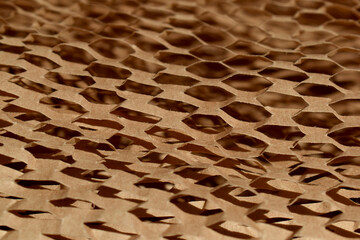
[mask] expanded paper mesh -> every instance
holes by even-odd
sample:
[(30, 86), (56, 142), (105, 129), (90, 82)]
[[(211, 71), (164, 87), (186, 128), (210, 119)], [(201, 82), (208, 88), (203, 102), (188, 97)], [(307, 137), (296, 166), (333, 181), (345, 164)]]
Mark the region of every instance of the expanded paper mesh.
[(0, 0), (0, 114), (0, 196), (0, 239), (110, 240), (131, 239), (360, 239), (360, 47), (359, 0), (195, 0), (189, 1), (181, 0)]

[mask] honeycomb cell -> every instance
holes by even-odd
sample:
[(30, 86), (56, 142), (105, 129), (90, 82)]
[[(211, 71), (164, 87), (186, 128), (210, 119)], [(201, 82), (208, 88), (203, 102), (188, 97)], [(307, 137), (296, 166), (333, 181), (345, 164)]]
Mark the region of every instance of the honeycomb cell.
[(337, 85), (343, 88), (348, 90), (359, 91), (360, 89), (360, 81), (358, 81), (360, 78), (360, 72), (356, 71), (349, 71), (345, 70), (331, 77), (331, 78), (329, 79)]
[(360, 128), (358, 127), (347, 127), (349, 128), (345, 128), (338, 130), (334, 131), (328, 134), (328, 136), (332, 138), (341, 144), (347, 146), (360, 146), (360, 142), (359, 138), (360, 134)]
[(260, 149), (265, 149), (268, 145), (264, 142), (254, 137), (242, 134), (230, 134), (216, 141), (221, 145), (221, 146), (227, 150), (234, 151), (244, 152), (248, 152)]
[(205, 45), (198, 47), (190, 51), (190, 53), (200, 58), (207, 60), (214, 61), (218, 61), (222, 60), (231, 56), (231, 53), (224, 48), (218, 46), (210, 45)]
[(226, 32), (218, 28), (210, 26), (201, 26), (193, 31), (195, 35), (205, 42), (209, 44), (215, 44), (223, 46), (229, 44), (235, 40)]
[(125, 38), (131, 36), (135, 31), (136, 30), (132, 28), (127, 26), (114, 24), (110, 24), (105, 26), (104, 26), (100, 32), (98, 33), (101, 35), (110, 38)]
[(68, 61), (88, 65), (92, 62), (96, 61), (96, 59), (89, 53), (85, 50), (80, 48), (75, 47), (66, 45), (57, 45), (57, 46), (53, 48), (53, 52), (54, 52), (59, 55), (62, 59)]
[(198, 59), (190, 55), (186, 54), (181, 54), (169, 52), (161, 51), (160, 53), (159, 51), (155, 57), (160, 61), (164, 63), (169, 64), (182, 65), (187, 66), (199, 61)]
[(296, 91), (300, 94), (305, 96), (322, 97), (326, 97), (331, 98), (341, 94), (337, 89), (331, 86), (327, 85), (318, 84), (310, 83), (302, 83), (293, 89)]
[(360, 99), (344, 99), (346, 100), (341, 100), (334, 103), (331, 103), (330, 106), (332, 108), (339, 114), (343, 116), (360, 116)]
[(167, 69), (163, 66), (152, 62), (147, 61), (137, 57), (131, 55), (124, 60), (121, 62), (127, 67), (136, 69), (151, 73), (157, 73), (162, 70)]
[(328, 16), (322, 13), (305, 12), (301, 12), (295, 19), (301, 24), (303, 25), (316, 26), (322, 25), (322, 24), (331, 20), (332, 19)]
[(238, 90), (253, 92), (259, 91), (263, 89), (267, 88), (272, 85), (272, 82), (271, 82), (264, 78), (259, 76), (253, 75), (236, 74), (225, 80), (223, 82), (228, 85)]
[(271, 61), (266, 58), (258, 56), (253, 56), (239, 55), (224, 61), (224, 63), (233, 68), (237, 70), (257, 70), (262, 69), (269, 66), (273, 64), (272, 61)]
[(190, 77), (177, 75), (166, 73), (159, 73), (154, 79), (154, 81), (160, 84), (168, 84), (184, 86), (191, 86), (199, 82), (199, 81)]
[(271, 3), (267, 3), (265, 7), (265, 10), (275, 15), (284, 16), (294, 16), (295, 14), (295, 13), (300, 9), (294, 6), (290, 6), (281, 4)]
[(194, 37), (190, 35), (173, 31), (165, 31), (161, 36), (162, 38), (170, 44), (176, 47), (190, 49), (194, 48), (200, 45), (201, 45), (200, 41)]
[(195, 114), (188, 117), (183, 120), (182, 121), (187, 125), (192, 128), (205, 133), (210, 134), (217, 134), (221, 132), (225, 131), (231, 128), (231, 126), (224, 121), (221, 117), (212, 115), (196, 114)]
[(127, 80), (124, 84), (119, 87), (116, 87), (120, 90), (124, 91), (128, 91), (141, 94), (155, 96), (159, 94), (164, 91), (160, 88), (155, 86), (144, 84), (129, 80)]
[(98, 63), (91, 63), (86, 69), (92, 76), (99, 77), (109, 78), (120, 79), (124, 79), (128, 78), (131, 74), (131, 72), (130, 71), (126, 69), (113, 66), (109, 65), (102, 64)]
[(324, 28), (328, 30), (332, 31), (340, 35), (346, 35), (350, 34), (359, 35), (360, 33), (360, 25), (357, 23), (353, 21), (343, 20), (335, 20), (325, 24)]
[(275, 78), (292, 81), (297, 82), (301, 82), (309, 78), (305, 73), (292, 70), (279, 68), (273, 67), (269, 67), (259, 72), (260, 75), (267, 77)]
[(257, 122), (262, 121), (270, 117), (272, 115), (267, 111), (263, 108), (263, 107), (251, 104), (238, 102), (234, 102), (220, 109), (222, 109), (222, 110), (234, 118), (238, 120), (249, 122)]
[(335, 63), (331, 61), (327, 60), (323, 60), (306, 58), (302, 58), (295, 65), (296, 66), (307, 72), (312, 73), (316, 73), (329, 75), (333, 75), (342, 70), (342, 68)]
[(160, 98), (154, 98), (147, 104), (151, 104), (166, 110), (180, 112), (184, 112), (191, 113), (195, 111), (195, 110), (199, 108), (195, 106), (187, 103), (185, 102), (168, 99)]
[(300, 51), (305, 54), (326, 54), (336, 49), (336, 46), (332, 45), (334, 44), (324, 43), (320, 43), (322, 44), (318, 44), (305, 46), (300, 47)]
[[(147, 36), (143, 35), (139, 33), (135, 33), (126, 39), (126, 41), (132, 44), (134, 44), (142, 50), (146, 52), (155, 53), (161, 50), (165, 50), (168, 48), (154, 39)], [(176, 40), (175, 38), (174, 42)]]
[(58, 72), (48, 72), (43, 76), (47, 79), (51, 81), (62, 85), (69, 86), (77, 88), (85, 88), (95, 83), (95, 82), (91, 77), (87, 76), (75, 75)]
[(343, 122), (337, 118), (333, 113), (321, 112), (301, 112), (293, 117), (292, 118), (293, 120), (298, 123), (305, 126), (314, 127), (325, 128), (329, 129)]
[(123, 102), (125, 99), (122, 98), (117, 95), (116, 92), (102, 89), (94, 88), (87, 88), (78, 94), (82, 95), (86, 100), (87, 100), (92, 103), (103, 104), (117, 104)]
[(220, 63), (214, 62), (199, 62), (201, 63), (196, 63), (186, 68), (187, 71), (192, 73), (201, 77), (214, 79), (215, 78), (221, 78), (227, 76), (233, 72), (231, 69)]
[(60, 65), (53, 61), (45, 57), (40, 56), (26, 53), (23, 54), (23, 59), (29, 62), (30, 63), (35, 65), (41, 68), (43, 68), (47, 70), (52, 70), (60, 67)]
[(284, 94), (272, 92), (267, 92), (257, 97), (257, 99), (261, 104), (265, 106), (269, 106), (277, 108), (289, 108), (302, 109), (306, 107), (308, 105), (302, 98)]
[(193, 87), (186, 90), (185, 93), (186, 94), (198, 99), (205, 101), (215, 102), (219, 102), (227, 100), (233, 97), (234, 95), (223, 89), (219, 87), (213, 86), (200, 85)]
[(99, 39), (89, 44), (90, 47), (103, 56), (106, 57), (114, 59), (124, 59), (130, 55), (131, 54), (135, 52), (133, 48), (132, 48), (126, 43), (119, 40), (105, 39)]
[(293, 50), (299, 46), (300, 45), (299, 42), (291, 40), (284, 39), (271, 37), (268, 37), (266, 38), (260, 42), (262, 44), (268, 46), (272, 48), (285, 49)]
[(360, 51), (351, 49), (340, 49), (335, 52), (330, 54), (329, 53), (329, 58), (330, 58), (339, 64), (345, 67), (355, 69), (359, 69), (360, 67)]
[(334, 4), (329, 6), (326, 8), (327, 15), (328, 14), (334, 18), (339, 19), (343, 19), (350, 20), (348, 19), (354, 20), (358, 20), (359, 18), (359, 14), (357, 13), (352, 9), (346, 6), (338, 4)]

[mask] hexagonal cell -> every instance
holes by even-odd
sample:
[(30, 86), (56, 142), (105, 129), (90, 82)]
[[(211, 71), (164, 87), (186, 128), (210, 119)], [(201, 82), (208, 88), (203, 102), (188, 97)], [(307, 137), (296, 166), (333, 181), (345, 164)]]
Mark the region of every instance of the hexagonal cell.
[[(58, 35), (58, 36), (62, 41), (69, 42), (74, 42), (78, 41), (87, 43), (91, 42), (96, 39), (96, 35), (92, 32), (80, 27), (81, 28), (75, 27), (71, 27), (61, 31)], [(86, 22), (84, 25), (87, 24)], [(92, 25), (91, 23), (88, 24)]]
[(71, 101), (68, 101), (63, 99), (52, 97), (44, 97), (40, 99), (40, 103), (43, 104), (48, 105), (52, 108), (57, 109), (62, 109), (68, 112), (73, 112), (81, 114), (88, 112), (87, 110), (80, 105)]
[(318, 84), (310, 83), (302, 83), (297, 86), (293, 89), (296, 91), (300, 94), (305, 96), (322, 97), (326, 97), (331, 98), (341, 94), (337, 89), (331, 86), (327, 85)]
[(348, 90), (359, 91), (360, 89), (360, 80), (359, 82), (360, 76), (360, 72), (356, 71), (343, 71), (331, 77), (330, 80), (336, 84), (337, 85), (343, 88)]
[(104, 15), (101, 17), (99, 17), (99, 20), (104, 23), (110, 23), (118, 25), (129, 25), (134, 24), (137, 20), (138, 22), (138, 18), (132, 15), (117, 11), (110, 11), (108, 14)]
[(319, 30), (307, 31), (302, 30), (298, 35), (294, 36), (294, 38), (299, 40), (302, 42), (308, 42), (306, 41), (313, 42), (317, 42), (329, 39), (330, 37), (334, 37), (335, 35), (332, 33), (328, 31)]
[(195, 35), (205, 42), (209, 43), (210, 44), (216, 44), (225, 46), (226, 45), (234, 41), (233, 37), (226, 32), (218, 28), (210, 26), (202, 26), (193, 31)]
[(60, 65), (53, 61), (45, 57), (40, 56), (26, 53), (25, 53), (19, 58), (22, 58), (28, 62), (37, 66), (44, 69), (48, 70), (52, 70), (60, 67)]
[(192, 128), (205, 133), (210, 134), (217, 134), (224, 131), (225, 131), (232, 127), (224, 121), (221, 117), (212, 115), (196, 114), (195, 114), (188, 117), (183, 120), (182, 121), (187, 125)]
[(185, 91), (185, 94), (189, 95), (195, 98), (205, 101), (215, 102), (219, 102), (227, 100), (234, 96), (234, 95), (223, 89), (219, 87), (214, 86), (210, 86), (200, 85), (202, 86), (197, 86), (190, 88)]
[(327, 7), (326, 10), (327, 13), (334, 18), (340, 19), (344, 19), (348, 20), (352, 19), (353, 20), (357, 20), (359, 19), (359, 15), (352, 9), (343, 5), (338, 4), (334, 4)]
[(337, 48), (337, 47), (332, 44), (326, 43), (320, 43), (322, 44), (318, 44), (305, 46), (300, 47), (300, 51), (305, 54), (326, 54)]
[[(57, 90), (55, 90), (55, 89), (39, 83), (35, 82), (23, 77), (17, 76), (15, 76), (8, 80), (8, 81), (17, 85), (25, 89), (48, 95)], [(7, 94), (4, 92), (0, 90), (0, 96), (3, 95), (11, 96), (11, 94)], [(1, 93), (5, 93), (6, 94), (1, 94)]]
[(162, 120), (161, 119), (160, 117), (137, 111), (130, 109), (122, 107), (119, 107), (109, 113), (116, 115), (121, 118), (122, 117), (123, 117), (129, 120), (141, 122), (150, 123), (157, 123)]
[(82, 95), (87, 101), (88, 101), (92, 103), (103, 104), (117, 104), (122, 102), (126, 100), (125, 99), (118, 96), (115, 91), (111, 91), (97, 88), (88, 88), (78, 94)]
[(359, 69), (360, 67), (360, 51), (352, 49), (339, 49), (334, 53), (330, 54), (329, 57), (330, 58), (341, 65), (348, 68)]
[(247, 41), (260, 41), (270, 35), (258, 27), (254, 26), (250, 26), (245, 24), (236, 24), (234, 27), (229, 30), (230, 33), (239, 38), (243, 39)]
[(297, 82), (300, 82), (305, 80), (309, 78), (305, 73), (292, 70), (279, 68), (275, 67), (269, 67), (259, 72), (259, 74), (260, 74), (266, 77), (276, 78), (286, 80)]
[(206, 78), (221, 78), (226, 76), (232, 73), (233, 71), (224, 65), (220, 63), (214, 62), (199, 62), (201, 63), (196, 63), (186, 68), (187, 71), (199, 76)]
[(360, 37), (358, 36), (350, 35), (346, 35), (348, 36), (337, 36), (329, 40), (327, 40), (339, 46), (343, 47), (347, 47), (351, 48), (360, 49)]
[(180, 28), (190, 29), (194, 29), (198, 27), (202, 24), (202, 22), (196, 19), (183, 18), (179, 16), (174, 16), (176, 17), (170, 17), (169, 20), (169, 24), (175, 27)]
[(263, 55), (267, 53), (268, 51), (268, 49), (261, 46), (253, 42), (243, 41), (244, 40), (239, 40), (226, 48), (228, 49), (235, 52), (239, 54), (252, 55)]
[(55, 72), (48, 72), (43, 76), (47, 79), (53, 82), (67, 86), (69, 86), (77, 88), (85, 88), (95, 83), (95, 82), (91, 77), (87, 76), (75, 75), (63, 73)]
[(293, 117), (292, 118), (293, 120), (299, 124), (306, 126), (313, 127), (325, 128), (329, 129), (343, 122), (337, 118), (333, 113), (323, 112), (300, 112), (300, 113)]
[(334, 103), (331, 103), (330, 106), (332, 108), (339, 114), (345, 116), (360, 116), (360, 99), (347, 99), (339, 101), (338, 101)]
[(267, 106), (278, 108), (285, 108), (298, 109), (302, 109), (309, 105), (300, 97), (293, 96), (279, 93), (271, 92), (267, 92), (265, 93), (260, 95), (257, 99), (262, 105)]
[(128, 91), (136, 93), (148, 95), (155, 96), (164, 91), (158, 87), (150, 85), (144, 84), (129, 80), (127, 80), (124, 84), (116, 88), (123, 91)]
[(303, 8), (313, 9), (317, 9), (323, 6), (324, 4), (324, 2), (323, 1), (313, 0), (296, 0), (296, 4), (300, 7)]
[(272, 65), (272, 61), (271, 61), (266, 58), (263, 57), (239, 55), (225, 61), (223, 62), (229, 66), (238, 70), (255, 70), (262, 69), (271, 65)]
[(307, 72), (312, 73), (317, 73), (321, 74), (332, 75), (342, 70), (342, 68), (335, 63), (331, 61), (327, 60), (312, 59), (306, 58), (302, 58), (295, 65), (296, 66)]
[(330, 30), (341, 35), (346, 35), (350, 34), (359, 35), (360, 33), (360, 26), (357, 22), (353, 21), (341, 20), (335, 20), (328, 23), (324, 26), (325, 29)]
[[(358, 221), (354, 220), (353, 221), (349, 220), (338, 220), (326, 226), (326, 229), (336, 234), (340, 238), (344, 236), (345, 236), (353, 238), (360, 238), (359, 228), (357, 227), (359, 223)], [(341, 195), (335, 194), (339, 196), (334, 197), (335, 199), (339, 201), (343, 204), (348, 206), (351, 205), (359, 206), (358, 201), (356, 196), (360, 193), (358, 189), (353, 189), (343, 188), (340, 190), (345, 195), (349, 195), (349, 192), (353, 192), (351, 195), (355, 197), (348, 199)]]
[(238, 102), (234, 102), (220, 109), (222, 109), (222, 110), (234, 118), (238, 120), (249, 122), (258, 122), (266, 119), (270, 117), (272, 113), (270, 113), (263, 108), (263, 107), (251, 104)]
[(264, 142), (254, 137), (242, 134), (230, 134), (216, 141), (224, 148), (224, 149), (232, 151), (246, 152), (255, 151), (260, 149), (264, 149), (269, 145)]
[(160, 53), (159, 51), (155, 57), (156, 58), (160, 61), (164, 63), (169, 64), (180, 65), (187, 66), (199, 61), (199, 59), (187, 54), (183, 54), (168, 52), (161, 51)]
[(271, 20), (267, 22), (266, 22), (264, 26), (264, 29), (269, 32), (271, 32), (275, 34), (283, 35), (287, 36), (291, 36), (298, 31), (299, 31), (299, 28), (298, 23), (297, 23), (293, 21), (285, 21)]
[(332, 138), (341, 144), (347, 146), (359, 147), (360, 145), (360, 138), (359, 140), (360, 132), (360, 127), (350, 127), (346, 128), (343, 128), (339, 130), (329, 133), (328, 136)]
[(118, 40), (108, 39), (99, 39), (89, 44), (89, 48), (90, 47), (103, 56), (106, 57), (114, 59), (124, 59), (130, 55), (130, 54), (136, 52), (126, 43)]
[(35, 128), (35, 132), (43, 132), (49, 135), (66, 139), (67, 140), (68, 140), (74, 137), (82, 136), (82, 134), (80, 132), (66, 128), (50, 124), (46, 124), (42, 126), (36, 129)]
[(147, 104), (151, 104), (166, 110), (172, 111), (183, 112), (191, 113), (198, 109), (199, 108), (195, 106), (187, 103), (185, 102), (167, 99), (161, 98), (154, 98)]
[[(126, 41), (132, 44), (134, 44), (142, 50), (146, 52), (155, 53), (161, 50), (165, 50), (168, 48), (164, 46), (164, 45), (153, 39), (149, 37), (138, 33), (135, 33), (126, 39)], [(177, 39), (175, 38), (173, 41), (174, 41)]]
[(191, 86), (199, 82), (199, 81), (190, 77), (177, 75), (166, 73), (159, 73), (153, 80), (158, 83), (161, 84), (170, 84), (184, 86)]
[(102, 64), (98, 63), (92, 63), (91, 65), (84, 70), (87, 70), (92, 76), (99, 77), (109, 78), (120, 79), (124, 79), (128, 78), (131, 74), (131, 72), (130, 71), (126, 69), (113, 66), (109, 65)]
[(201, 45), (200, 41), (193, 36), (186, 34), (173, 31), (165, 31), (161, 36), (163, 39), (172, 45), (176, 47), (189, 49), (194, 48), (200, 45)]
[(341, 156), (337, 158), (331, 160), (327, 165), (332, 167), (336, 170), (335, 171), (346, 177), (357, 179), (359, 175), (360, 167), (360, 157), (358, 156), (350, 156), (344, 155), (346, 156)]
[(162, 70), (167, 69), (163, 66), (152, 62), (147, 61), (137, 57), (131, 55), (121, 62), (127, 67), (151, 73), (157, 73)]
[(295, 19), (301, 24), (305, 25), (316, 26), (322, 25), (324, 23), (331, 20), (331, 18), (325, 14), (321, 13), (305, 12), (301, 12)]
[(84, 49), (66, 45), (58, 45), (52, 49), (57, 54), (64, 60), (77, 63), (85, 64), (87, 65), (96, 60), (91, 54), (84, 50)]
[(208, 45), (205, 45), (198, 47), (190, 51), (190, 53), (200, 58), (207, 60), (214, 61), (218, 61), (222, 60), (231, 56), (231, 53), (224, 48), (218, 46)]
[(304, 137), (306, 135), (305, 134), (301, 132), (299, 128), (295, 126), (288, 126), (268, 125), (264, 125), (256, 129), (258, 131), (262, 133), (271, 138), (282, 140), (292, 141), (296, 141)]
[(242, 3), (238, 3), (238, 4), (233, 7), (234, 8), (230, 7), (227, 11), (227, 12), (231, 12), (231, 14), (226, 13), (238, 23), (247, 24), (245, 25), (259, 26), (266, 22), (267, 21), (272, 18), (271, 14), (268, 13), (257, 6), (256, 7), (252, 7), (242, 6)]
[(129, 36), (136, 31), (134, 29), (127, 26), (119, 25), (108, 24), (110, 25), (105, 25), (101, 31), (100, 30), (99, 34), (106, 37), (117, 38), (124, 38)]
[(272, 37), (268, 37), (266, 38), (260, 42), (260, 43), (273, 48), (284, 49), (288, 49), (292, 50), (296, 48), (300, 45), (300, 43), (296, 41), (284, 39)]
[(267, 3), (265, 7), (265, 10), (273, 14), (283, 16), (294, 16), (294, 15), (299, 9), (300, 8), (292, 6), (286, 5), (282, 5), (274, 3)]
[(259, 91), (263, 89), (267, 88), (272, 85), (272, 82), (271, 82), (264, 78), (259, 76), (252, 75), (236, 74), (225, 80), (223, 82), (228, 85), (238, 90), (253, 92)]

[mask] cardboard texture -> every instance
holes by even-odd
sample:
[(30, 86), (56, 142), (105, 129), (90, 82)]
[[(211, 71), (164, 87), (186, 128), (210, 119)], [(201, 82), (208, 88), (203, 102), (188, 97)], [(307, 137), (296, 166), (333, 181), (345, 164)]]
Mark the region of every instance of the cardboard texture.
[(147, 0), (0, 0), (0, 237), (4, 240), (53, 240), (228, 239), (327, 239), (360, 239), (360, 4), (357, 0)]

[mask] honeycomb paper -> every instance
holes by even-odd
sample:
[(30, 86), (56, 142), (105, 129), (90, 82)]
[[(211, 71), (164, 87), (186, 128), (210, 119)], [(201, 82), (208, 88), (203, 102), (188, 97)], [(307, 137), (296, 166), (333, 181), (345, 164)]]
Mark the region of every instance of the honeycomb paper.
[(360, 239), (360, 2), (355, 0), (73, 0), (0, 0), (0, 238), (6, 240), (121, 240), (164, 239), (175, 240), (262, 239), (267, 240), (304, 239)]

